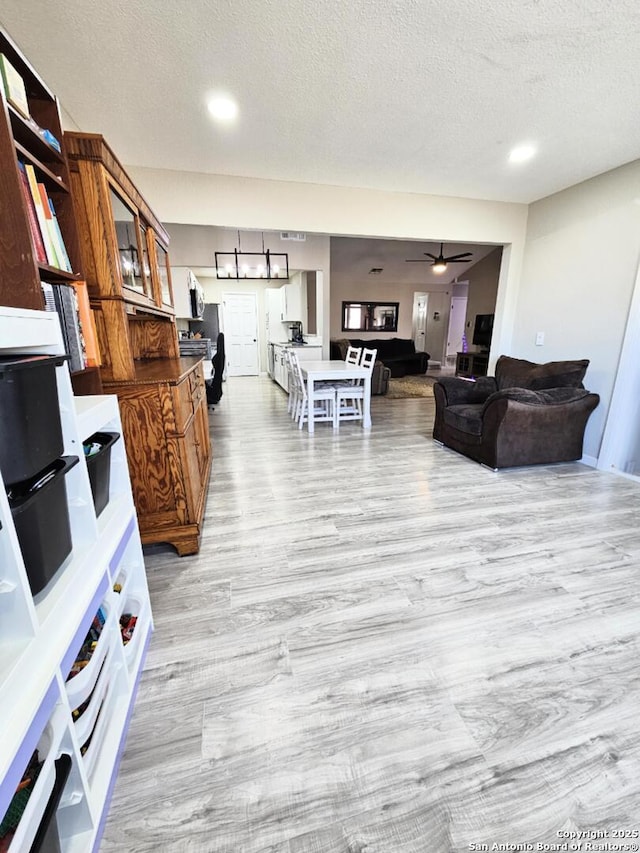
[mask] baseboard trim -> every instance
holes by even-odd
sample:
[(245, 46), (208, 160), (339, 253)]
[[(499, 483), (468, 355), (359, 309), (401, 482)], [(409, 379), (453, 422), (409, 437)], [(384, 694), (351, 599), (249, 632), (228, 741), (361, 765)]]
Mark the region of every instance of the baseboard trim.
[(582, 463), (591, 467), (596, 468), (598, 461), (596, 457), (589, 455), (583, 455), (581, 459)]

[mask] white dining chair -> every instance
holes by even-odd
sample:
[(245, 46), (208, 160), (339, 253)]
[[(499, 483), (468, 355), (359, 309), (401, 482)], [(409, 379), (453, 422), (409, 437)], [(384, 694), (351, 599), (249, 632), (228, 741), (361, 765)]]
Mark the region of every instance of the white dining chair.
[[(363, 403), (365, 392), (365, 385), (364, 378), (353, 379), (354, 385), (337, 386), (335, 390), (336, 395), (335, 412), (335, 423), (338, 427), (341, 420), (363, 420)], [(363, 348), (360, 360), (360, 366), (372, 373), (378, 349)]]
[(292, 355), (292, 351), (285, 347), (283, 350), (284, 357), (284, 361), (288, 379), (288, 401), (287, 410), (293, 420), (295, 419), (298, 406), (299, 397), (299, 393), (297, 377)]
[[(344, 360), (346, 364), (358, 366), (360, 363), (362, 352), (362, 348), (359, 348), (349, 345)], [(332, 380), (332, 383), (336, 388), (341, 387), (351, 387), (357, 383), (357, 380), (351, 379), (339, 379), (337, 380)]]
[(354, 347), (349, 344), (345, 358), (345, 362), (350, 364), (359, 365), (360, 363), (362, 352), (362, 348)]
[[(331, 422), (335, 428), (336, 398), (336, 390), (334, 386), (327, 384), (314, 385), (314, 422)], [(294, 382), (296, 386), (296, 405), (294, 418), (298, 424), (298, 428), (302, 429), (304, 423), (308, 422), (309, 410), (309, 402), (308, 389), (304, 379), (296, 352), (291, 352), (290, 356), (294, 375)]]

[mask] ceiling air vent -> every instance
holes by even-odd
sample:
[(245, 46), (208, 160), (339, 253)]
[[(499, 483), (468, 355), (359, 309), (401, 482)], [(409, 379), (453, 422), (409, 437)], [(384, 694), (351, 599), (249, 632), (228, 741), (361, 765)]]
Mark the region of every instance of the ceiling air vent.
[(306, 241), (306, 234), (299, 232), (281, 232), (281, 240), (294, 241), (302, 242)]
[(383, 272), (383, 268), (371, 268), (369, 272), (370, 275), (379, 275)]

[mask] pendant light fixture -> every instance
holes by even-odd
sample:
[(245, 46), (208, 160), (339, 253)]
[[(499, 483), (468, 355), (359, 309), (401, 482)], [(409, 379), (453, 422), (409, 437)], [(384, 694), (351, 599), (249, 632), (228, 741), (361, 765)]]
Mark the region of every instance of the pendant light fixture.
[(241, 248), (240, 233), (238, 230), (238, 248), (230, 252), (215, 252), (215, 260), (217, 279), (254, 280), (288, 280), (289, 276), (288, 253), (274, 253), (264, 249), (264, 236), (262, 232), (262, 252), (243, 252)]

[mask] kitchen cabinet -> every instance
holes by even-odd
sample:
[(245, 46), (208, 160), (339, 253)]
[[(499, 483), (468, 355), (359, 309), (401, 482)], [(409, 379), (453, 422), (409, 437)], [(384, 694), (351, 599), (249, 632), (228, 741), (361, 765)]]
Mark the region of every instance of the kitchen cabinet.
[(288, 379), (284, 359), (284, 353), (285, 345), (273, 344), (274, 359), (273, 374), (274, 381), (281, 386), (284, 390), (288, 392)]
[[(44, 762), (11, 845), (11, 851), (29, 850), (41, 822), (62, 761), (68, 765), (68, 775), (62, 783), (55, 817), (61, 852), (98, 850), (102, 832), (153, 625), (143, 557), (127, 467), (120, 415), (115, 396), (74, 397), (67, 365), (55, 368), (65, 453), (80, 458), (66, 479), (72, 551), (44, 589), (33, 597), (4, 485), (0, 479), (0, 820), (5, 814), (35, 748)], [(37, 353), (53, 355), (65, 352), (57, 316), (43, 311), (0, 307), (0, 351), (0, 355)], [(111, 447), (108, 502), (96, 517), (82, 442), (100, 430), (116, 432), (122, 437)], [(104, 621), (90, 660), (77, 676), (68, 676), (99, 611)], [(125, 613), (137, 616), (128, 644), (124, 645), (119, 621)], [(72, 713), (86, 702), (88, 707), (80, 717)]]
[(304, 322), (307, 316), (306, 303), (306, 273), (297, 273), (292, 276), (290, 281), (283, 285), (280, 289), (282, 302), (281, 313), (282, 322), (295, 321)]
[[(274, 373), (273, 378), (288, 394), (288, 376), (285, 362), (284, 353), (285, 349), (292, 346), (289, 344), (274, 344)], [(314, 345), (306, 345), (292, 347), (296, 353), (300, 362), (322, 359), (322, 347)]]
[(184, 267), (171, 266), (171, 277), (173, 289), (175, 314), (176, 318), (192, 320), (194, 317), (193, 313), (191, 291), (197, 287), (201, 287), (196, 276), (191, 269)]

